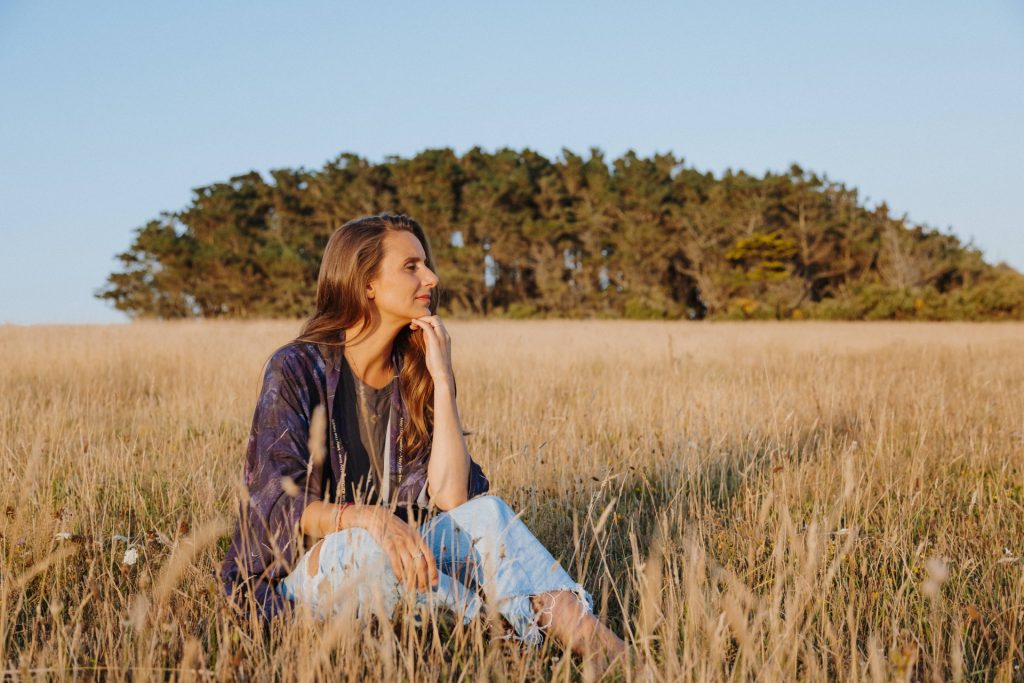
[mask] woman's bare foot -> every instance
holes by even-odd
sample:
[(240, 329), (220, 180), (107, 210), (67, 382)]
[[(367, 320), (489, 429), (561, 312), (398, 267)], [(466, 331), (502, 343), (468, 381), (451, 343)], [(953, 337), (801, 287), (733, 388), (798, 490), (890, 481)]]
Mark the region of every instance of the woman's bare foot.
[(614, 663), (621, 662), (626, 652), (626, 644), (600, 621), (572, 591), (557, 591), (534, 596), (532, 602), (538, 617), (538, 626), (563, 646), (583, 657), (585, 678), (597, 681)]

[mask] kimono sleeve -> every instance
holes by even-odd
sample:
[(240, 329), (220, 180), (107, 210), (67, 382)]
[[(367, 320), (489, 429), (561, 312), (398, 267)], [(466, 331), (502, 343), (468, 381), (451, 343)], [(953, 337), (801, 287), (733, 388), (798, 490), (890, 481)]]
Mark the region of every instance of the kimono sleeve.
[(470, 457), (470, 466), (468, 488), (468, 497), (471, 498), (484, 494), (489, 490), (489, 482), (482, 469), (478, 463)]
[(254, 415), (245, 475), (250, 492), (251, 514), (265, 523), (266, 537), (261, 539), (261, 545), (272, 552), (275, 560), (283, 559), (287, 565), (269, 573), (274, 575), (294, 564), (301, 532), (300, 521), (304, 509), (310, 502), (322, 500), (323, 463), (311, 462), (308, 445), (310, 423), (313, 410), (320, 400), (312, 375), (304, 366), (299, 356), (285, 347), (271, 358), (265, 371), (263, 384)]

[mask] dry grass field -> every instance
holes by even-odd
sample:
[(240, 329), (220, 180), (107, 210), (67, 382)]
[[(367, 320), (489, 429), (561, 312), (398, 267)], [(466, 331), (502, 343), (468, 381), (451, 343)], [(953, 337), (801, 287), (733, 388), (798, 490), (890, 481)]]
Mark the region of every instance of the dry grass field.
[[(630, 659), (616, 677), (628, 680), (1023, 680), (1024, 651), (1024, 326), (1012, 324), (713, 324), (594, 321), (449, 321), (462, 417), (472, 451), (494, 486), (593, 595), (603, 617), (630, 644)], [(4, 515), (0, 522), (0, 665), (12, 677), (191, 680), (579, 680), (589, 674), (579, 661), (549, 646), (532, 652), (500, 639), (483, 623), (457, 627), (439, 618), (419, 625), (405, 615), (375, 632), (362, 623), (317, 624), (301, 617), (265, 635), (226, 611), (215, 577), (228, 538), (246, 439), (265, 358), (298, 331), (295, 322), (200, 322), (88, 327), (0, 327), (0, 459)]]

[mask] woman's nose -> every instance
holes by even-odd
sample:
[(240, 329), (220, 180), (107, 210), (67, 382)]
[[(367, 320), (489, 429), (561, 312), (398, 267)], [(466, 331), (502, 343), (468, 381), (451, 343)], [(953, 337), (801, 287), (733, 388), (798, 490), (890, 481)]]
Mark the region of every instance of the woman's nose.
[(434, 287), (439, 281), (438, 276), (432, 271), (428, 268), (423, 268), (429, 275), (424, 282), (424, 287)]

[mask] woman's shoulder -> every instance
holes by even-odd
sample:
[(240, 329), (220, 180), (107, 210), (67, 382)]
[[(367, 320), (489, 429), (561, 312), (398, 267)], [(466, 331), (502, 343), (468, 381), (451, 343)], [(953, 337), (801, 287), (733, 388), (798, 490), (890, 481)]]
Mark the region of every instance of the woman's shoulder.
[(298, 360), (298, 361), (312, 359), (321, 355), (316, 343), (297, 340), (292, 340), (277, 348), (272, 354), (270, 358), (271, 362), (284, 362)]
[(310, 373), (323, 374), (325, 367), (324, 357), (316, 343), (294, 340), (283, 345), (272, 353), (265, 366), (265, 373), (292, 375), (306, 375)]

